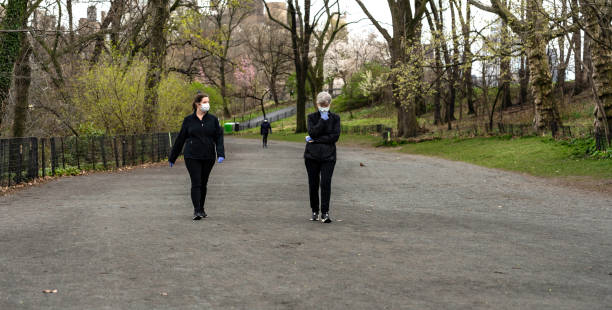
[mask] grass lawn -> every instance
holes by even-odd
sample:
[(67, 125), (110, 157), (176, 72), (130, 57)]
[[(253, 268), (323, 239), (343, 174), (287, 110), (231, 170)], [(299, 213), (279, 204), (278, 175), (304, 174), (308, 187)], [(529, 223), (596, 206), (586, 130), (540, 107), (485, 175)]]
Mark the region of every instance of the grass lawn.
[[(612, 179), (612, 159), (596, 159), (585, 157), (572, 146), (544, 137), (528, 137), (512, 139), (508, 137), (483, 137), (462, 139), (450, 138), (412, 144), (405, 144), (390, 150), (408, 153), (439, 157), (447, 159), (467, 162), (482, 166), (526, 173), (534, 176), (551, 177), (588, 177)], [(348, 126), (371, 125), (381, 123), (395, 128), (396, 118), (389, 114), (390, 108), (377, 106), (341, 113), (342, 124)], [(306, 134), (295, 134), (295, 117), (291, 117), (284, 120), (272, 123), (273, 133), (269, 136), (270, 140), (290, 141), (303, 143)], [(377, 135), (342, 134), (338, 145), (348, 146), (371, 147), (381, 143), (381, 138)], [(233, 135), (237, 137), (260, 139), (259, 128), (254, 128)], [(307, 109), (309, 113), (315, 109)]]
[(450, 139), (446, 139), (403, 145), (397, 149), (401, 152), (439, 157), (447, 159), (467, 162), (482, 166), (526, 173), (537, 176), (552, 177), (581, 176), (589, 176), (599, 178), (612, 178), (612, 159), (593, 159), (573, 155), (574, 149), (570, 146), (564, 145), (558, 142), (552, 141), (548, 138), (534, 137), (517, 138), (513, 139), (493, 137), (494, 138)]
[[(381, 142), (382, 138), (378, 136), (366, 135), (342, 134), (337, 144), (337, 145), (344, 146), (372, 147), (377, 144)], [(268, 140), (282, 141), (295, 142), (301, 142), (305, 143), (305, 136), (309, 135), (305, 132), (300, 134), (281, 132), (283, 133), (273, 133), (268, 136)], [(261, 139), (261, 135), (254, 133), (247, 133), (249, 134), (231, 135), (234, 137), (254, 139)]]

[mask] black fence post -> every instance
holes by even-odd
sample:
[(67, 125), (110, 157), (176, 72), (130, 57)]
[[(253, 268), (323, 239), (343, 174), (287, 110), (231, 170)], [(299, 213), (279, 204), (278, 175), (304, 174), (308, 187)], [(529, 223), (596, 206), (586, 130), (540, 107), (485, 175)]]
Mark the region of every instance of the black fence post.
[(23, 140), (22, 138), (18, 138), (16, 139), (15, 139), (18, 145), (19, 154), (18, 159), (15, 180), (15, 184), (18, 184), (22, 182), (23, 159), (23, 152), (24, 154), (23, 147)]
[(77, 166), (79, 170), (81, 170), (80, 161), (79, 140), (79, 136), (75, 136), (75, 140), (76, 156)]
[(116, 168), (119, 168), (119, 155), (117, 143), (117, 136), (114, 136), (113, 139), (113, 149), (115, 158)]
[(155, 162), (154, 155), (154, 138), (152, 134), (149, 134), (151, 138), (151, 144), (150, 148), (151, 152), (151, 156), (150, 158), (151, 162)]
[(142, 134), (138, 137), (140, 137), (141, 152), (140, 153), (141, 160), (141, 164), (144, 164), (145, 162), (145, 136), (146, 135)]
[(50, 137), (51, 147), (51, 159), (52, 175), (55, 176), (55, 171), (57, 167), (57, 157), (55, 144), (55, 139), (53, 136), (51, 139)]
[(92, 170), (95, 170), (96, 168), (96, 162), (95, 141), (95, 137), (91, 136), (88, 141), (90, 145), (91, 155), (91, 160)]
[(63, 170), (64, 169), (66, 169), (65, 158), (65, 153), (64, 142), (64, 138), (62, 137), (60, 138), (61, 144), (62, 161)]
[(136, 138), (136, 134), (133, 134), (132, 137), (131, 158), (132, 165), (136, 165), (136, 157), (137, 159), (136, 150), (136, 145), (137, 147)]
[(126, 143), (125, 136), (121, 136), (122, 152), (122, 166), (125, 166), (126, 164)]
[(160, 143), (160, 137), (159, 133), (155, 133), (157, 134), (153, 134), (156, 136), (157, 144), (157, 153), (156, 162), (159, 162), (160, 160), (160, 154), (161, 156), (160, 151), (161, 146)]
[(100, 142), (101, 152), (103, 163), (104, 170), (108, 170), (107, 165), (105, 149), (105, 136), (103, 135), (101, 136), (100, 137)]
[(32, 153), (31, 157), (32, 163), (32, 167), (33, 171), (32, 178), (38, 178), (39, 174), (38, 173), (38, 139), (34, 137), (33, 137), (31, 142), (32, 148)]
[(5, 145), (8, 140), (4, 139), (1, 139), (0, 142), (0, 185), (2, 185), (5, 183), (3, 182), (5, 171), (4, 169), (5, 165), (5, 155), (4, 157), (6, 147)]
[(41, 153), (42, 171), (42, 177), (44, 178), (46, 174), (45, 168), (46, 170), (45, 155), (45, 138), (41, 138), (41, 147), (42, 151)]

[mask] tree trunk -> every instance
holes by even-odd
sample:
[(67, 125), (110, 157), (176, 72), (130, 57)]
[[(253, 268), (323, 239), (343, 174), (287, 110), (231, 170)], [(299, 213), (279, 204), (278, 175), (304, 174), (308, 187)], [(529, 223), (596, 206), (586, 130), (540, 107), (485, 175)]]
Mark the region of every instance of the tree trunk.
[[(426, 113), (426, 106), (424, 97), (420, 94), (424, 93), (422, 91), (421, 83), (418, 83), (418, 88), (417, 92), (414, 97), (415, 105), (415, 116), (419, 116)], [(418, 46), (416, 50), (420, 56), (423, 53), (421, 41), (422, 31), (422, 25), (420, 21), (416, 27), (413, 42), (417, 42)], [(415, 63), (419, 77), (419, 81), (424, 81), (424, 70), (421, 64)]]
[(20, 53), (15, 66), (15, 81), (14, 85), (15, 89), (15, 104), (13, 128), (13, 137), (23, 137), (25, 134), (25, 123), (27, 118), (28, 104), (28, 97), (31, 78), (30, 56), (32, 52), (32, 48), (27, 38), (28, 37), (23, 37)]
[(443, 72), (442, 68), (441, 51), (439, 44), (436, 44), (435, 51), (435, 58), (436, 70), (435, 68), (437, 78), (436, 79), (435, 86), (436, 92), (434, 98), (434, 125), (442, 124), (441, 110), (442, 88), (442, 83), (441, 79)]
[(402, 104), (401, 98), (395, 97), (395, 104), (398, 109), (398, 135), (402, 137), (415, 137), (418, 133), (418, 124), (415, 112), (414, 104), (405, 105), (407, 104)]
[[(557, 60), (558, 63), (557, 68), (557, 78), (556, 89), (555, 93), (559, 95), (562, 103), (564, 103), (565, 89), (566, 70), (565, 53), (565, 36), (561, 36), (558, 38), (559, 52), (559, 56)], [(566, 0), (562, 0), (561, 16), (565, 16), (567, 12), (567, 7)], [(563, 20), (563, 27), (567, 27), (567, 21)]]
[[(612, 142), (611, 132), (612, 134), (612, 49), (604, 44), (612, 44), (612, 33), (610, 24), (611, 16), (604, 13), (610, 8), (606, 8), (604, 2), (598, 3), (592, 2), (588, 4), (583, 4), (582, 11), (587, 21), (587, 26), (588, 35), (593, 38), (589, 40), (590, 56), (593, 63), (586, 66), (592, 65), (592, 78), (593, 88), (596, 98), (596, 110), (603, 114), (601, 118), (595, 117), (595, 127), (604, 129), (607, 136), (608, 144)], [(587, 51), (585, 47), (585, 56)]]
[(229, 108), (230, 103), (229, 103), (227, 90), (227, 86), (225, 70), (225, 62), (222, 58), (219, 62), (219, 67), (220, 89), (222, 100), (223, 114), (225, 118), (230, 118), (232, 114)]
[(464, 53), (463, 57), (464, 69), (464, 81), (465, 93), (468, 109), (468, 115), (476, 114), (476, 111), (474, 107), (474, 93), (472, 77), (472, 65), (473, 59), (469, 41), (470, 39), (471, 11), (469, 1), (466, 4), (466, 17), (464, 25), (462, 25), (462, 29), (464, 40)]
[[(519, 74), (520, 79), (519, 84), (520, 84), (519, 97), (520, 105), (523, 105), (527, 103), (528, 93), (528, 89), (530, 76), (530, 72), (527, 58), (524, 51), (521, 56), (521, 60)], [(521, 0), (521, 7), (520, 5), (521, 13), (521, 18), (524, 22), (527, 18), (526, 13), (525, 0)], [(524, 34), (521, 39), (523, 44), (525, 44), (525, 39)]]
[[(574, 30), (572, 37), (574, 53), (574, 64), (575, 68), (574, 70), (575, 76), (575, 80), (573, 92), (574, 95), (577, 95), (584, 90), (584, 74), (582, 66), (582, 50), (581, 29)], [(572, 0), (572, 8), (578, 8), (578, 0)], [(580, 21), (577, 14), (573, 16), (573, 23), (576, 24)]]
[(165, 34), (165, 30), (166, 24), (169, 18), (168, 5), (168, 0), (151, 0), (153, 9), (151, 31), (150, 29), (151, 37), (148, 56), (149, 62), (145, 79), (145, 92), (143, 109), (144, 123), (143, 127), (147, 133), (155, 131), (157, 124), (157, 115), (159, 107), (159, 98), (158, 89), (162, 76), (166, 52), (167, 40)]
[[(560, 128), (562, 124), (556, 103), (553, 98), (551, 73), (549, 69), (548, 58), (546, 54), (547, 39), (545, 38), (547, 25), (547, 21), (538, 14), (530, 14), (532, 26), (532, 31), (527, 36), (527, 44), (526, 49), (530, 72), (530, 88), (533, 96), (535, 108), (534, 122), (534, 126), (539, 133), (550, 130), (553, 136), (557, 136)], [(542, 0), (528, 1), (528, 9), (532, 12), (541, 12), (542, 8)]]
[(277, 91), (276, 80), (276, 75), (275, 75), (271, 77), (270, 82), (270, 86), (269, 84), (271, 94), (273, 99), (275, 103), (275, 105), (279, 105), (279, 100)]
[[(502, 91), (501, 98), (501, 108), (504, 109), (510, 107), (512, 104), (510, 89), (511, 78), (510, 65), (511, 54), (510, 49), (510, 35), (507, 23), (502, 20), (501, 31), (501, 46), (500, 65), (499, 69), (500, 75), (500, 79), (498, 85)], [(507, 1), (504, 1), (505, 5), (507, 5)]]
[[(15, 61), (18, 56), (22, 41), (24, 37), (24, 32), (0, 32), (0, 128), (5, 115), (9, 92), (11, 86), (14, 66)], [(5, 30), (11, 30), (24, 29), (26, 22), (27, 4), (28, 0), (8, 0), (4, 9), (4, 15), (0, 25), (0, 29)]]
[(589, 36), (585, 36), (583, 40), (583, 58), (582, 62), (583, 68), (582, 72), (583, 74), (582, 81), (583, 79), (583, 90), (592, 88), (591, 82), (592, 82), (591, 74), (593, 71), (592, 52), (591, 45), (593, 44), (593, 40)]

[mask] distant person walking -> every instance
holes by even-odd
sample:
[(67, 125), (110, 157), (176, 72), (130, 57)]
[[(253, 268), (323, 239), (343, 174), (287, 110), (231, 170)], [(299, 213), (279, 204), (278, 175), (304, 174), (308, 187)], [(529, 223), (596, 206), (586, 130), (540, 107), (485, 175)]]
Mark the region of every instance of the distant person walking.
[[(317, 95), (316, 103), (319, 111), (308, 115), (308, 136), (305, 137), (307, 143), (304, 151), (305, 164), (308, 176), (310, 203), (312, 214), (311, 220), (316, 221), (320, 219), (322, 223), (331, 223), (332, 221), (329, 215), (331, 188), (331, 181), (336, 161), (336, 148), (335, 144), (338, 140), (340, 135), (340, 116), (330, 112), (331, 98), (330, 94), (326, 92), (322, 92)], [(319, 197), (319, 187), (320, 189), (320, 200)]]
[(267, 119), (264, 119), (260, 127), (260, 132), (262, 136), (263, 140), (263, 148), (267, 148), (267, 144), (268, 134), (273, 132), (270, 124)]
[(225, 157), (224, 152), (223, 131), (220, 125), (217, 117), (209, 113), (210, 105), (208, 95), (200, 93), (194, 97), (192, 105), (194, 113), (185, 117), (179, 134), (174, 143), (169, 159), (169, 164), (171, 168), (180, 154), (185, 143), (184, 157), (187, 169), (189, 173), (191, 181), (191, 198), (194, 209), (194, 213), (193, 220), (198, 220), (207, 217), (204, 207), (207, 191), (207, 184), (210, 173), (216, 161), (222, 163)]

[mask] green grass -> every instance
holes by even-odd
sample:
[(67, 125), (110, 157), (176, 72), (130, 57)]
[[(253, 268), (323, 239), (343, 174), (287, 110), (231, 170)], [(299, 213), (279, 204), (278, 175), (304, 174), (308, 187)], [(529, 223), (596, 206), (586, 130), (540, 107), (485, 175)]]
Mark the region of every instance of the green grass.
[(570, 145), (554, 141), (548, 138), (538, 137), (529, 137), (514, 139), (492, 137), (494, 138), (448, 139), (430, 141), (414, 144), (401, 145), (400, 152), (440, 157), (447, 159), (467, 162), (482, 166), (526, 173), (537, 176), (551, 177), (568, 176), (589, 176), (599, 178), (612, 178), (612, 159), (594, 159), (582, 156), (576, 156), (576, 149)]
[[(367, 135), (342, 134), (337, 144), (343, 146), (352, 146), (373, 147), (382, 140), (379, 136)], [(277, 134), (273, 133), (268, 136), (268, 140), (282, 141), (293, 142), (301, 142), (305, 143), (305, 137), (309, 134), (303, 133), (298, 134), (294, 133), (283, 133)], [(247, 133), (249, 134), (234, 135), (234, 137), (253, 139), (261, 139), (261, 135), (254, 133)]]

